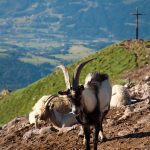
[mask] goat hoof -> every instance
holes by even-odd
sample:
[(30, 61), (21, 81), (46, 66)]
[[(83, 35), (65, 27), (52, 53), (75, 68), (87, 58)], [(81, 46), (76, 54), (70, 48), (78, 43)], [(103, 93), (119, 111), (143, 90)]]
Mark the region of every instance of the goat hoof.
[(84, 137), (83, 139), (83, 145), (87, 144), (86, 143), (86, 139)]
[(107, 138), (105, 137), (101, 138), (100, 137), (99, 142), (102, 143), (107, 141)]
[(107, 138), (105, 136), (102, 141), (102, 142), (106, 142), (107, 140)]

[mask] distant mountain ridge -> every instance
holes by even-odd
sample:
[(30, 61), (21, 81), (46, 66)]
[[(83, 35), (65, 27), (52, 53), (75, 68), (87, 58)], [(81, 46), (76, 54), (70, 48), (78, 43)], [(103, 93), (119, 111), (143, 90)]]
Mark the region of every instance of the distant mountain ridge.
[(6, 88), (13, 90), (23, 87), (33, 82), (52, 71), (59, 63), (69, 64), (79, 59), (91, 54), (105, 46), (117, 41), (134, 38), (135, 36), (135, 17), (130, 15), (132, 13), (136, 11), (136, 7), (138, 7), (140, 12), (146, 14), (139, 18), (140, 28), (140, 38), (145, 39), (150, 39), (150, 19), (149, 11), (150, 5), (149, 0), (99, 0), (82, 0), (84, 1), (76, 0), (67, 0), (63, 1), (57, 0), (12, 0), (1, 0), (0, 3), (0, 90)]

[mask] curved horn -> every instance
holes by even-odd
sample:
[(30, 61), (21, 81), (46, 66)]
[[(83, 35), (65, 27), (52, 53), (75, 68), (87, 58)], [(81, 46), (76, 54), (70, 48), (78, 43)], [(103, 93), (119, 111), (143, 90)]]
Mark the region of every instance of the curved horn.
[(50, 102), (52, 102), (50, 101), (56, 97), (57, 96), (51, 95), (52, 96), (48, 97), (48, 99), (46, 103), (44, 104), (45, 106), (46, 108)]
[(77, 89), (79, 83), (79, 79), (80, 73), (83, 67), (89, 62), (96, 59), (97, 58), (93, 58), (93, 59), (88, 60), (80, 63), (75, 69), (73, 77), (73, 84), (72, 82), (73, 89)]
[(66, 87), (68, 89), (72, 88), (71, 87), (69, 79), (69, 76), (67, 68), (63, 65), (61, 65), (57, 66), (57, 67), (62, 69), (64, 76)]

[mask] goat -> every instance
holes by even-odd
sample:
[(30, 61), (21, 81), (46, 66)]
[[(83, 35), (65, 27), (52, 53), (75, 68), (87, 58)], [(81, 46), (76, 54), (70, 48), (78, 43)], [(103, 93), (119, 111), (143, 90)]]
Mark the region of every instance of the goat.
[(96, 73), (90, 73), (86, 76), (84, 87), (83, 85), (79, 85), (79, 81), (80, 73), (83, 67), (89, 62), (95, 59), (95, 58), (80, 63), (76, 68), (74, 71), (73, 79), (72, 81), (72, 85), (70, 84), (69, 77), (67, 69), (64, 65), (57, 66), (63, 70), (66, 86), (69, 88), (65, 91), (59, 91), (58, 93), (62, 95), (67, 95), (71, 102), (72, 106), (72, 112), (75, 114), (78, 121), (82, 126), (83, 127), (85, 142), (86, 150), (90, 150), (90, 126), (94, 126), (95, 127), (94, 138), (93, 143), (94, 141), (94, 150), (97, 150), (98, 137), (99, 135), (102, 141), (104, 140), (102, 123), (105, 116), (109, 110), (110, 106), (110, 102), (112, 90), (109, 81), (108, 75), (95, 72)]
[(54, 104), (52, 104), (54, 103), (50, 104), (51, 100), (55, 98), (57, 96), (51, 96), (47, 102), (46, 101), (45, 106), (42, 115), (38, 118), (41, 120), (48, 120), (48, 118), (53, 125), (55, 129), (59, 130), (59, 132), (67, 132), (75, 127), (72, 126), (79, 123), (78, 122), (75, 117), (75, 116), (72, 112), (66, 113), (61, 113), (54, 109)]
[[(74, 125), (78, 123), (76, 119), (74, 114), (70, 112), (68, 112), (69, 108), (69, 106), (66, 107), (68, 107), (67, 110), (68, 113), (66, 113), (60, 112), (55, 108), (54, 107), (54, 102), (51, 101), (58, 99), (65, 108), (66, 104), (62, 103), (62, 99), (65, 100), (64, 97), (50, 95), (44, 96), (38, 100), (38, 102), (32, 107), (33, 111), (29, 113), (29, 123), (31, 124), (35, 124), (36, 129), (37, 128), (39, 127), (39, 123), (43, 120), (44, 121), (50, 120), (51, 124), (52, 122), (53, 127), (59, 131), (59, 133), (66, 132), (67, 132), (75, 127), (72, 125)], [(64, 111), (66, 112), (66, 110)], [(51, 105), (50, 103), (51, 102)]]

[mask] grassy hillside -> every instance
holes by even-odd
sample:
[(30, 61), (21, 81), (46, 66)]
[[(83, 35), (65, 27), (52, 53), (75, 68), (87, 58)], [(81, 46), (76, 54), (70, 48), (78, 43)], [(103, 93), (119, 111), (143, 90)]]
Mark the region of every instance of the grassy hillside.
[[(150, 64), (150, 41), (125, 41), (118, 44), (115, 44), (105, 48), (98, 52), (80, 61), (83, 61), (92, 58), (97, 57), (97, 59), (90, 63), (82, 70), (80, 79), (81, 83), (83, 83), (85, 77), (88, 72), (97, 71), (108, 73), (113, 83), (121, 83), (125, 82), (125, 81), (121, 79), (123, 74), (127, 72), (131, 71), (136, 68), (146, 64)], [(5, 123), (14, 117), (24, 115), (31, 111), (31, 109), (34, 104), (41, 96), (49, 94), (55, 94), (60, 90), (65, 88), (65, 86), (62, 73), (60, 70), (56, 70), (53, 74), (50, 74), (44, 78), (30, 85), (25, 88), (18, 90), (5, 97), (0, 99), (0, 124), (4, 124)], [(74, 68), (77, 64), (74, 64), (69, 66), (68, 67), (71, 75)]]

